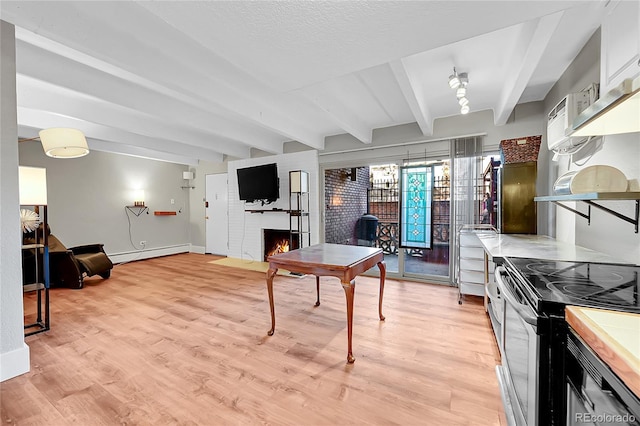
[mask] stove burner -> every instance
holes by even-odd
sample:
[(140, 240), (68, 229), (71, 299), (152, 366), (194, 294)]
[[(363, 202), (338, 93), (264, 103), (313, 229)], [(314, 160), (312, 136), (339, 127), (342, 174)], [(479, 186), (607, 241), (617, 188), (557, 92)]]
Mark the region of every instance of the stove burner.
[(610, 288), (605, 288), (596, 284), (584, 282), (584, 283), (560, 281), (547, 282), (547, 288), (568, 297), (573, 302), (583, 302), (593, 306), (604, 307), (608, 306), (617, 307), (625, 307), (630, 306), (630, 301), (634, 299), (632, 294), (626, 295), (634, 290), (631, 287), (636, 283), (630, 283), (616, 287)]
[(582, 282), (587, 283), (596, 282), (604, 284), (614, 284), (623, 282), (625, 279), (622, 275), (612, 270), (610, 265), (592, 264), (581, 263), (557, 264), (554, 262), (543, 262), (539, 263), (530, 263), (526, 265), (527, 269), (535, 274), (549, 278), (553, 277), (576, 282)]
[(635, 265), (578, 262), (523, 258), (508, 258), (505, 267), (512, 277), (514, 282), (532, 304), (537, 311), (560, 316), (564, 313), (564, 306), (573, 304), (583, 306), (599, 307), (609, 309), (640, 313), (640, 267)]

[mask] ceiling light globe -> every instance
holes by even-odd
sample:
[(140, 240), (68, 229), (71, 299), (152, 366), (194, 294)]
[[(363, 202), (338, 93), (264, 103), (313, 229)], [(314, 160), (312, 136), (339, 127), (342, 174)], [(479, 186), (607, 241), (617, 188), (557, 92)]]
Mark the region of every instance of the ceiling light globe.
[(456, 95), (458, 99), (462, 98), (466, 96), (466, 87), (462, 86), (458, 87), (458, 88), (456, 92)]
[(461, 111), (460, 111), (463, 115), (468, 113), (470, 109), (468, 103), (461, 107)]
[(469, 102), (469, 100), (465, 97), (463, 97), (458, 100), (458, 101), (461, 106), (464, 106), (468, 104)]

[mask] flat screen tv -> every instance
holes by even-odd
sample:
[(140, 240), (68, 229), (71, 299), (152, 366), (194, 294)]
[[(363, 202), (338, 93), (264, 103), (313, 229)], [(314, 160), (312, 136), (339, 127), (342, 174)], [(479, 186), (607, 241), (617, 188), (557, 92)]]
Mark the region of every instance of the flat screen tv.
[(277, 167), (276, 163), (269, 164), (237, 169), (238, 186), (240, 199), (249, 202), (262, 201), (262, 203), (270, 203), (276, 201), (279, 197), (279, 183)]

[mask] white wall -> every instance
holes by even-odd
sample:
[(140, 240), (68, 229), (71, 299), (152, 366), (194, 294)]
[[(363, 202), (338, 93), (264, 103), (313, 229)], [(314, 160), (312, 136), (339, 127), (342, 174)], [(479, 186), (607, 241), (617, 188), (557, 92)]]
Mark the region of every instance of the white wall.
[(13, 25), (0, 20), (0, 184), (2, 189), (0, 193), (0, 382), (29, 371), (29, 349), (24, 342), (21, 260), (20, 248), (21, 244), (18, 186), (18, 156), (16, 102), (15, 36)]
[[(635, 234), (633, 225), (595, 208), (591, 208), (592, 219), (590, 226), (585, 219), (550, 203), (554, 210), (556, 219), (555, 234), (557, 239), (592, 249), (640, 265), (640, 234)], [(567, 156), (556, 163), (550, 163), (549, 169), (555, 172), (551, 184), (557, 177), (570, 170), (578, 170), (588, 166), (601, 164), (613, 166), (621, 170), (628, 179), (640, 179), (640, 133), (629, 133), (631, 134), (604, 136), (602, 149), (581, 165), (572, 164)], [(590, 84), (600, 82), (601, 31), (597, 31), (548, 94), (544, 102), (546, 111), (550, 110), (558, 101), (568, 93), (581, 91)], [(599, 203), (632, 218), (635, 213), (635, 201), (604, 201)], [(586, 213), (587, 209), (585, 203), (575, 202), (568, 205)], [(550, 189), (546, 194), (552, 194)]]
[[(92, 150), (87, 156), (75, 159), (57, 159), (46, 156), (39, 141), (19, 143), (20, 164), (47, 168), (48, 181), (49, 221), (52, 231), (66, 247), (94, 243), (101, 243), (114, 262), (189, 251), (189, 228), (190, 190), (180, 188), (187, 183), (183, 180), (182, 173), (188, 166)], [(133, 193), (135, 189), (144, 189), (145, 201), (150, 213), (136, 216), (126, 210), (124, 206), (133, 204)], [(176, 216), (155, 216), (153, 211), (176, 211)], [(146, 241), (146, 247), (139, 246), (140, 241)]]
[[(575, 243), (619, 258), (640, 265), (640, 234), (634, 233), (634, 226), (592, 206), (591, 211), (591, 224), (589, 225), (586, 220), (579, 217), (575, 218)], [(588, 166), (601, 164), (614, 166), (622, 171), (628, 179), (640, 180), (640, 133), (630, 133), (622, 135), (612, 135), (604, 137), (603, 148), (582, 166), (571, 165), (569, 170), (578, 170)], [(599, 203), (629, 217), (635, 217), (635, 201), (627, 200), (625, 201), (603, 201)], [(585, 211), (584, 204), (578, 208)]]
[[(270, 209), (274, 208), (289, 209), (289, 171), (296, 170), (302, 170), (309, 173), (310, 185), (310, 217), (311, 245), (320, 242), (319, 229), (319, 220), (318, 159), (316, 151), (306, 151), (296, 153), (232, 161), (228, 162), (229, 198), (229, 257), (260, 261), (264, 260), (262, 242), (263, 229), (276, 229), (289, 230), (289, 215), (283, 212), (268, 212), (263, 214), (244, 212), (249, 209)], [(280, 198), (274, 203), (262, 206), (258, 203), (247, 204), (239, 199), (236, 169), (269, 163), (276, 163), (280, 180)]]

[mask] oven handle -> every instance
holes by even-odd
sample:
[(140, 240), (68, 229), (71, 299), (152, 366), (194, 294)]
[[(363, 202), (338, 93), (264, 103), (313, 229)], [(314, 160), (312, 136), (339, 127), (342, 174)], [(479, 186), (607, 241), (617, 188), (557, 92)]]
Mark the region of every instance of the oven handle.
[(495, 274), (496, 282), (501, 293), (505, 300), (512, 305), (520, 317), (527, 323), (537, 327), (538, 323), (538, 318), (534, 311), (528, 305), (519, 303), (514, 297), (510, 288), (505, 283), (503, 277), (507, 275), (506, 269), (502, 266), (498, 266), (495, 270)]

